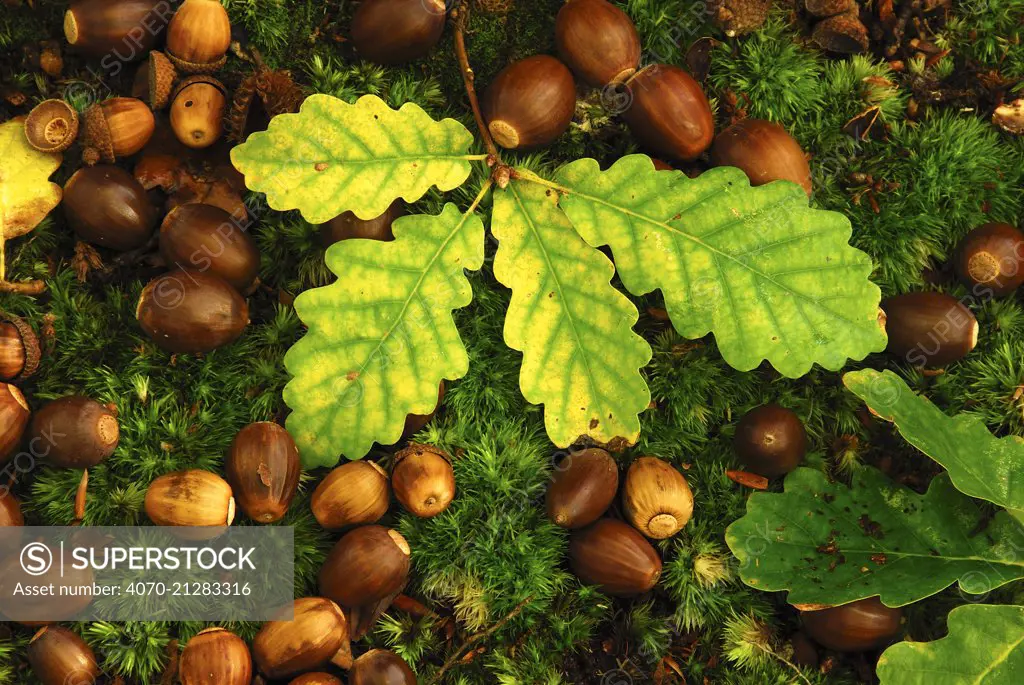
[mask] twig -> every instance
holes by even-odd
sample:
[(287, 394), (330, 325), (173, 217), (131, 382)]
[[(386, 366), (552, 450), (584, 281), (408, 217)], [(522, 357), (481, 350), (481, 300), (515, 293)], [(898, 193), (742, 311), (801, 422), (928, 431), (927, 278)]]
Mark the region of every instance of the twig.
[(88, 475), (88, 469), (83, 470), (81, 479), (76, 491), (74, 502), (74, 518), (71, 525), (81, 525), (85, 518), (87, 499)]
[(495, 164), (500, 164), (501, 160), (499, 152), (490, 134), (483, 117), (474, 85), (474, 74), (470, 65), (466, 48), (464, 35), (469, 16), (469, 10), (468, 5), (464, 4), (453, 10), (451, 15), (454, 25), (455, 46), (461, 74), (474, 116), (476, 122), (488, 152), (494, 159)]
[(41, 280), (33, 280), (17, 282), (4, 281), (0, 281), (0, 292), (11, 293), (26, 295), (38, 295), (42, 293), (46, 290), (45, 282)]
[(428, 681), (427, 685), (432, 685), (440, 680), (443, 675), (454, 665), (459, 661), (464, 653), (472, 646), (476, 643), (484, 640), (500, 629), (519, 614), (532, 600), (534, 596), (530, 595), (516, 605), (510, 613), (490, 627), (469, 637), (452, 655), (435, 675)]

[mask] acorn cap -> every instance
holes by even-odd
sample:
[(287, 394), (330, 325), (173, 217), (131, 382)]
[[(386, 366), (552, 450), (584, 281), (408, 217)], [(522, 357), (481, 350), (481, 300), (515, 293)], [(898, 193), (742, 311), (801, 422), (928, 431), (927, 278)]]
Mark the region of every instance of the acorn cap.
[(169, 52), (165, 54), (175, 67), (182, 72), (194, 74), (211, 74), (219, 70), (226, 62), (227, 58), (226, 54), (213, 62), (203, 64), (189, 61), (179, 58)]
[(853, 11), (857, 8), (856, 0), (804, 0), (805, 7), (810, 14), (820, 17), (829, 17)]
[(761, 27), (767, 18), (771, 5), (771, 0), (712, 0), (708, 8), (715, 24), (719, 26), (730, 38), (753, 31)]
[(165, 108), (170, 101), (170, 97), (174, 82), (177, 77), (177, 72), (173, 64), (165, 53), (153, 50), (148, 57), (149, 90), (148, 103), (152, 109), (156, 110)]
[(32, 147), (42, 152), (61, 152), (67, 149), (77, 137), (79, 126), (77, 112), (68, 103), (58, 99), (48, 99), (33, 108), (25, 120), (25, 131), (27, 140)]
[(113, 144), (109, 128), (99, 102), (88, 107), (83, 114), (84, 125), (83, 134), (83, 159), (88, 164), (94, 164), (98, 161), (113, 163), (115, 159)]
[(227, 90), (223, 83), (208, 74), (195, 74), (179, 81), (171, 94), (169, 101), (173, 102), (180, 93), (190, 86), (201, 83), (212, 85), (222, 92), (223, 94), (227, 95)]
[(22, 318), (0, 310), (0, 321), (12, 324), (17, 330), (20, 336), (25, 355), (24, 367), (18, 375), (11, 379), (12, 382), (26, 378), (35, 373), (39, 366), (41, 355), (41, 350), (38, 337), (32, 327)]
[(868, 32), (855, 10), (851, 12), (837, 15), (824, 19), (816, 25), (812, 33), (812, 40), (822, 48), (831, 52), (847, 54), (853, 54), (865, 51), (869, 48)]

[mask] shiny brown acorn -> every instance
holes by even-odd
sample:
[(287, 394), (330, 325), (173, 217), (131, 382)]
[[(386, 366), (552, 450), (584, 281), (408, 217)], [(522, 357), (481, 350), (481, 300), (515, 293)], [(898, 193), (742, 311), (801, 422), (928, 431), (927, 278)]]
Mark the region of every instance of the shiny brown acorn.
[(259, 671), (269, 679), (279, 679), (323, 667), (341, 650), (348, 648), (349, 639), (347, 622), (342, 610), (333, 602), (323, 597), (305, 597), (294, 600), (292, 619), (266, 622), (252, 641), (252, 653)]
[(77, 138), (79, 127), (79, 119), (76, 111), (68, 103), (58, 99), (48, 99), (33, 108), (25, 120), (25, 132), (27, 141), (33, 148), (42, 152), (61, 152), (67, 149)]
[(439, 384), (437, 403), (432, 411), (428, 414), (407, 414), (402, 435), (399, 442), (411, 439), (417, 433), (427, 426), (434, 417), (444, 398), (445, 392), (445, 385), (443, 379)]
[(605, 513), (614, 499), (618, 488), (619, 476), (617, 464), (608, 452), (599, 448), (589, 448), (579, 452), (567, 454), (555, 467), (546, 496), (546, 511), (549, 519), (562, 528), (578, 528), (591, 524)]
[(416, 685), (416, 678), (414, 673), (406, 662), (393, 651), (384, 649), (371, 649), (355, 660), (349, 672), (349, 685)]
[(351, 239), (366, 239), (382, 241), (390, 241), (394, 240), (392, 225), (395, 219), (405, 214), (405, 207), (402, 200), (395, 200), (383, 214), (372, 219), (364, 220), (357, 218), (354, 213), (347, 211), (325, 223), (321, 225), (319, 233), (322, 245), (326, 248), (339, 241)]
[(752, 472), (769, 478), (784, 475), (795, 469), (804, 458), (807, 448), (807, 436), (803, 423), (794, 412), (776, 404), (766, 404), (750, 410), (738, 422), (733, 442), (734, 450), (745, 467)]
[(446, 19), (446, 9), (444, 0), (364, 0), (357, 8), (352, 18), (351, 31), (352, 43), (361, 57), (381, 64), (390, 65), (403, 63), (425, 57), (438, 42), (443, 32)]
[(405, 539), (396, 531), (377, 525), (366, 525), (350, 531), (337, 542), (326, 557), (318, 576), (320, 593), (344, 607), (351, 608), (372, 604), (401, 590), (407, 580), (410, 567), (410, 549)]
[(11, 457), (18, 447), (29, 421), (30, 411), (28, 404), (19, 388), (7, 383), (0, 383), (0, 464), (6, 463)]
[(555, 26), (557, 46), (560, 58), (584, 81), (592, 86), (601, 87), (611, 83), (620, 83), (634, 73), (640, 61), (641, 45), (637, 30), (627, 14), (607, 0), (572, 0), (561, 7), (558, 13)]
[(219, 0), (186, 0), (175, 13), (171, 20), (167, 30), (166, 53), (177, 69), (185, 73), (212, 73), (224, 65), (231, 40), (231, 28), (229, 16)]
[(198, 271), (178, 269), (152, 280), (143, 290), (137, 308), (137, 317), (143, 330), (161, 349), (173, 353), (193, 353), (208, 352), (232, 342), (239, 337), (248, 323), (248, 305), (236, 289), (219, 277)]
[(44, 405), (34, 414), (29, 433), (40, 453), (45, 453), (42, 462), (55, 466), (67, 468), (92, 468), (113, 454), (119, 441), (119, 426), (115, 414), (105, 406), (88, 397), (73, 395), (53, 400)]
[(648, 591), (656, 585), (662, 571), (662, 563), (656, 551), (646, 539), (631, 526), (619, 520), (604, 518), (587, 527), (572, 532), (569, 545), (569, 559), (570, 567), (583, 583), (596, 586), (609, 595), (627, 597), (638, 595)]
[(972, 229), (957, 247), (956, 270), (962, 282), (976, 295), (991, 294), (997, 296), (1009, 295), (1024, 282), (1024, 233), (1013, 226), (1005, 223), (987, 223)]
[(179, 141), (190, 148), (199, 149), (206, 148), (212, 145), (221, 137), (223, 130), (224, 115), (227, 104), (226, 88), (221, 82), (207, 75), (195, 75), (182, 80), (175, 89), (171, 97), (170, 116), (171, 127)]
[(536, 55), (511, 64), (499, 72), (482, 96), (481, 105), (491, 135), (497, 144), (506, 149), (530, 150), (545, 146), (553, 142), (569, 128), (575, 109), (576, 97), (575, 86), (571, 72), (561, 61), (546, 55)]
[(886, 351), (916, 366), (944, 366), (963, 358), (976, 346), (979, 332), (978, 322), (970, 309), (953, 297), (944, 293), (934, 292), (913, 292), (886, 298), (880, 303), (885, 315), (885, 325), (888, 341)]
[(59, 593), (31, 595), (15, 590), (19, 584), (23, 587), (30, 585), (44, 587), (52, 585), (56, 587), (92, 587), (95, 579), (92, 569), (87, 566), (76, 567), (69, 546), (62, 551), (56, 542), (46, 546), (43, 557), (54, 560), (38, 575), (31, 575), (21, 563), (18, 554), (0, 554), (0, 615), (17, 618), (17, 622), (26, 626), (40, 626), (71, 620), (92, 603), (93, 598), (90, 594), (64, 595)]
[(213, 205), (194, 203), (177, 206), (168, 213), (161, 224), (159, 233), (160, 251), (166, 263), (171, 267), (197, 270), (219, 277), (241, 292), (246, 292), (255, 282), (260, 264), (260, 255), (254, 240), (227, 211)]
[(83, 160), (90, 165), (99, 162), (113, 163), (116, 159), (132, 155), (140, 151), (150, 139), (155, 129), (155, 120), (152, 112), (145, 102), (135, 98), (121, 97), (113, 97), (91, 106), (83, 112)]
[(343, 685), (342, 681), (336, 677), (328, 673), (320, 672), (313, 672), (304, 674), (295, 678), (289, 682), (289, 685)]
[(219, 527), (230, 525), (234, 519), (235, 503), (231, 487), (224, 479), (209, 471), (195, 469), (168, 473), (153, 480), (146, 492), (144, 508), (147, 515), (154, 524), (166, 526)]
[(234, 438), (225, 463), (225, 471), (238, 505), (249, 518), (260, 523), (268, 523), (277, 521), (284, 517), (296, 492), (301, 471), (298, 449), (293, 439), (285, 429), (273, 422), (257, 422), (244, 427)]
[(41, 353), (38, 337), (29, 323), (20, 317), (0, 311), (0, 381), (21, 380), (34, 374), (39, 365)]
[(824, 647), (842, 652), (858, 652), (881, 648), (893, 640), (901, 630), (902, 609), (886, 607), (876, 596), (843, 605), (820, 610), (800, 612), (802, 622), (806, 631), (814, 641)]
[(62, 202), (66, 219), (79, 238), (87, 242), (120, 251), (126, 251), (136, 249), (146, 244), (152, 234), (158, 219), (156, 210), (140, 183), (130, 174), (121, 168), (108, 165), (81, 168), (72, 175), (65, 185)]
[(373, 523), (380, 519), (388, 510), (390, 493), (388, 477), (384, 470), (373, 461), (352, 461), (336, 467), (318, 484), (311, 497), (311, 509), (316, 519), (324, 528), (333, 529), (354, 525)]
[(716, 136), (710, 151), (710, 159), (713, 166), (727, 166), (739, 168), (746, 173), (752, 186), (758, 186), (772, 181), (783, 180), (794, 182), (802, 186), (809, 197), (812, 193), (811, 172), (805, 153), (795, 139), (779, 124), (765, 120), (748, 118), (734, 124)]
[(252, 678), (252, 659), (245, 641), (230, 631), (219, 627), (202, 630), (189, 640), (181, 654), (178, 667), (178, 676), (182, 685), (250, 685)]
[(422, 518), (430, 518), (439, 514), (448, 507), (455, 495), (456, 484), (449, 456), (442, 450), (430, 446), (413, 443), (396, 454), (391, 480), (391, 485), (397, 499), (410, 513)]
[(81, 53), (93, 57), (107, 57), (119, 63), (139, 59), (155, 46), (165, 29), (170, 13), (170, 5), (164, 0), (73, 0), (64, 16), (63, 30), (68, 43)]
[(676, 66), (656, 64), (644, 68), (625, 83), (632, 100), (628, 107), (622, 112), (622, 116), (639, 142), (659, 154), (676, 160), (693, 160), (705, 151), (712, 142), (714, 135), (714, 122), (709, 103), (701, 87), (685, 70)]
[(66, 628), (56, 625), (48, 625), (41, 628), (31, 639), (26, 651), (27, 658), (34, 674), (43, 685), (64, 685), (89, 684), (97, 682), (101, 673), (94, 652), (79, 635)]
[(631, 465), (627, 473), (623, 491), (623, 509), (626, 517), (634, 527), (649, 538), (662, 539), (670, 537), (682, 529), (693, 514), (693, 496), (685, 477), (669, 463), (654, 457), (639, 457)]

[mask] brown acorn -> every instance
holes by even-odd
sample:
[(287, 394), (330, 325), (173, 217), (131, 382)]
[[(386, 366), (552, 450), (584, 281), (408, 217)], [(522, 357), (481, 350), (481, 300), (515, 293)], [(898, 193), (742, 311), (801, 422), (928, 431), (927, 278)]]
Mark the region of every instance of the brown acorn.
[(269, 523), (277, 521), (284, 517), (296, 492), (301, 471), (298, 449), (289, 433), (285, 429), (273, 422), (257, 422), (244, 427), (234, 438), (225, 463), (225, 472), (239, 507), (252, 520), (261, 523)]
[(21, 380), (34, 374), (39, 365), (41, 353), (38, 337), (31, 325), (22, 318), (0, 311), (0, 380), (5, 381)]
[(417, 681), (414, 673), (406, 662), (393, 651), (382, 649), (371, 649), (355, 660), (349, 672), (349, 685), (416, 685)]
[(178, 669), (178, 675), (182, 685), (250, 685), (252, 678), (252, 659), (245, 641), (230, 631), (218, 626), (201, 631), (189, 640), (181, 654)]
[(65, 14), (63, 27), (65, 36), (69, 44), (82, 53), (92, 57), (104, 57), (115, 62), (133, 61), (142, 57), (155, 46), (166, 26), (170, 13), (170, 5), (164, 0), (73, 0)]
[(880, 302), (885, 315), (885, 324), (888, 340), (886, 351), (916, 366), (944, 366), (965, 357), (976, 346), (979, 330), (978, 322), (972, 312), (954, 297), (940, 292), (915, 292), (889, 297)]
[(405, 214), (404, 203), (399, 199), (392, 203), (385, 213), (373, 219), (363, 220), (356, 217), (354, 213), (347, 211), (320, 226), (320, 235), (321, 243), (325, 248), (339, 241), (351, 239), (368, 239), (382, 241), (393, 241), (394, 237), (391, 226), (394, 220)]
[(209, 204), (192, 203), (175, 207), (165, 217), (159, 230), (160, 252), (166, 262), (172, 268), (197, 270), (221, 278), (240, 292), (248, 291), (256, 279), (260, 264), (260, 255), (254, 240), (227, 211)]
[(224, 115), (227, 104), (226, 89), (221, 82), (208, 75), (195, 75), (182, 80), (176, 87), (171, 97), (170, 116), (171, 127), (179, 141), (191, 148), (200, 149), (213, 145), (220, 137), (223, 132)]
[(41, 628), (31, 639), (26, 651), (27, 658), (34, 674), (43, 685), (84, 685), (98, 682), (100, 671), (94, 652), (79, 635), (66, 628), (56, 625), (49, 625)]
[(685, 477), (670, 464), (654, 457), (640, 457), (633, 462), (628, 470), (623, 491), (623, 507), (626, 518), (642, 533), (649, 538), (662, 539), (670, 537), (682, 529), (692, 516), (693, 508), (693, 496)]
[(427, 55), (440, 39), (446, 20), (446, 9), (444, 0), (364, 0), (358, 7), (353, 15), (351, 29), (352, 42), (357, 52), (364, 58), (385, 65), (394, 65), (418, 59)]
[(1024, 233), (1007, 223), (987, 223), (973, 229), (964, 237), (957, 249), (956, 270), (962, 282), (973, 289), (974, 294), (979, 295), (989, 291), (996, 296), (1008, 295), (1017, 289), (1024, 281)]
[(396, 497), (408, 511), (418, 517), (430, 518), (439, 514), (448, 507), (455, 495), (455, 479), (449, 456), (442, 450), (430, 446), (413, 443), (396, 454), (392, 474), (391, 483)]
[(219, 0), (186, 0), (175, 13), (168, 26), (166, 47), (167, 55), (179, 70), (186, 73), (212, 73), (224, 65), (231, 40), (231, 28), (229, 16)]
[(152, 111), (144, 102), (136, 98), (113, 97), (91, 106), (83, 113), (84, 128), (82, 137), (83, 159), (87, 164), (94, 164), (100, 161), (113, 163), (116, 159), (132, 155), (140, 151), (150, 139), (154, 131), (155, 121)]
[(405, 539), (396, 531), (377, 525), (366, 525), (350, 531), (336, 543), (325, 559), (318, 576), (320, 593), (347, 608), (359, 607), (374, 603), (401, 590), (407, 580), (410, 567), (410, 549)]
[(105, 165), (84, 167), (75, 172), (64, 186), (63, 205), (66, 219), (79, 238), (87, 242), (120, 251), (126, 251), (139, 248), (148, 242), (157, 222), (157, 214), (144, 189), (129, 173), (118, 167)]
[(791, 636), (790, 643), (793, 652), (792, 661), (799, 666), (802, 666), (814, 669), (818, 667), (819, 663), (819, 658), (816, 646), (806, 634), (802, 631), (798, 631)]
[(710, 151), (711, 165), (716, 166), (728, 166), (740, 168), (746, 173), (753, 187), (777, 180), (787, 180), (801, 185), (810, 197), (812, 190), (810, 169), (804, 152), (798, 143), (779, 124), (759, 119), (745, 119), (731, 126), (717, 135)]
[(570, 537), (569, 550), (570, 567), (583, 583), (597, 586), (604, 592), (612, 596), (628, 597), (638, 595), (648, 591), (656, 585), (662, 571), (662, 563), (656, 551), (647, 540), (631, 526), (619, 520), (604, 518), (585, 528), (573, 531)]
[(29, 421), (30, 413), (28, 404), (19, 388), (13, 385), (5, 383), (0, 383), (0, 464), (6, 463), (18, 447)]
[(559, 10), (555, 23), (556, 42), (561, 59), (583, 80), (592, 86), (601, 87), (611, 83), (620, 83), (635, 73), (641, 54), (641, 44), (635, 25), (625, 12), (606, 0), (571, 0)]
[(7, 527), (24, 526), (24, 518), (17, 498), (11, 492), (7, 492), (0, 497), (0, 526)]
[(349, 642), (347, 621), (342, 611), (334, 602), (322, 597), (306, 597), (295, 599), (293, 607), (293, 618), (266, 622), (252, 641), (252, 653), (259, 671), (269, 679), (278, 679), (323, 667), (341, 650), (347, 648)]
[(119, 426), (115, 414), (102, 404), (88, 397), (72, 395), (50, 401), (34, 414), (30, 431), (33, 442), (45, 463), (64, 468), (91, 468), (109, 457), (116, 449), (119, 439)]
[(144, 503), (145, 512), (154, 524), (165, 526), (215, 527), (229, 526), (234, 519), (235, 503), (230, 485), (216, 474), (204, 470), (195, 469), (168, 473), (153, 480), (147, 490)]
[(733, 446), (742, 463), (752, 472), (769, 478), (784, 475), (795, 469), (804, 458), (807, 448), (807, 436), (803, 423), (794, 412), (776, 404), (766, 404), (750, 410), (737, 423)]
[(248, 305), (236, 289), (219, 277), (198, 271), (178, 269), (152, 280), (143, 290), (137, 308), (137, 318), (146, 334), (163, 350), (173, 353), (193, 353), (208, 352), (232, 342), (240, 336), (248, 322)]
[[(43, 544), (47, 551), (41, 557), (53, 560), (39, 575), (30, 574), (27, 567), (21, 563), (20, 552), (0, 556), (0, 615), (26, 626), (41, 626), (63, 621), (82, 620), (77, 616), (92, 603), (93, 597), (89, 594), (65, 595), (56, 590), (51, 594), (37, 595), (14, 592), (18, 585), (67, 587), (92, 586), (95, 580), (92, 569), (86, 565), (76, 569), (69, 545), (62, 553), (57, 543)], [(51, 651), (45, 648), (44, 654)]]
[(324, 528), (335, 529), (347, 526), (377, 522), (388, 510), (390, 492), (388, 478), (384, 470), (374, 462), (366, 460), (349, 462), (336, 467), (318, 484), (311, 497), (311, 509), (316, 519)]
[(654, 151), (671, 159), (693, 160), (706, 150), (714, 137), (714, 122), (708, 101), (700, 85), (682, 68), (669, 65), (651, 65), (641, 70), (625, 83), (633, 100), (622, 116), (639, 142)]
[(428, 414), (407, 414), (402, 435), (399, 442), (411, 439), (417, 433), (425, 428), (434, 417), (443, 400), (445, 393), (445, 385), (443, 379), (439, 384), (437, 403), (432, 411)]
[(553, 142), (569, 128), (575, 109), (576, 97), (575, 86), (571, 72), (561, 61), (546, 55), (536, 55), (511, 64), (499, 72), (482, 96), (481, 105), (490, 133), (497, 144), (506, 149), (530, 150), (545, 146)]
[(77, 112), (65, 101), (57, 99), (48, 99), (33, 108), (25, 120), (26, 139), (33, 148), (42, 152), (61, 152), (69, 148), (78, 136), (79, 122)]
[(608, 452), (599, 448), (589, 448), (577, 453), (571, 453), (564, 457), (554, 469), (546, 497), (546, 511), (549, 519), (562, 528), (578, 528), (591, 524), (603, 515), (613, 501), (618, 488), (619, 476), (617, 464)]
[(343, 685), (342, 681), (336, 677), (327, 673), (318, 672), (304, 674), (295, 678), (289, 682), (289, 685)]
[(847, 604), (815, 611), (800, 611), (801, 619), (806, 631), (814, 641), (826, 648), (842, 652), (858, 652), (881, 648), (890, 642), (899, 634), (903, 610), (886, 606), (875, 596)]

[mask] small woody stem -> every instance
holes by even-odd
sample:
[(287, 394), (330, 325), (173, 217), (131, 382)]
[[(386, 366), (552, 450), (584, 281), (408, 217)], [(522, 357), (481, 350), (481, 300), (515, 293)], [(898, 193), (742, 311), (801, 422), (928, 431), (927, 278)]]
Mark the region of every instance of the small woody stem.
[(474, 74), (470, 65), (465, 43), (465, 31), (469, 18), (469, 6), (464, 4), (452, 11), (452, 18), (454, 26), (455, 47), (461, 73), (469, 101), (479, 130), (489, 155), (493, 157), (496, 164), (500, 164), (501, 160), (499, 152), (490, 134), (482, 114), (474, 85)]

